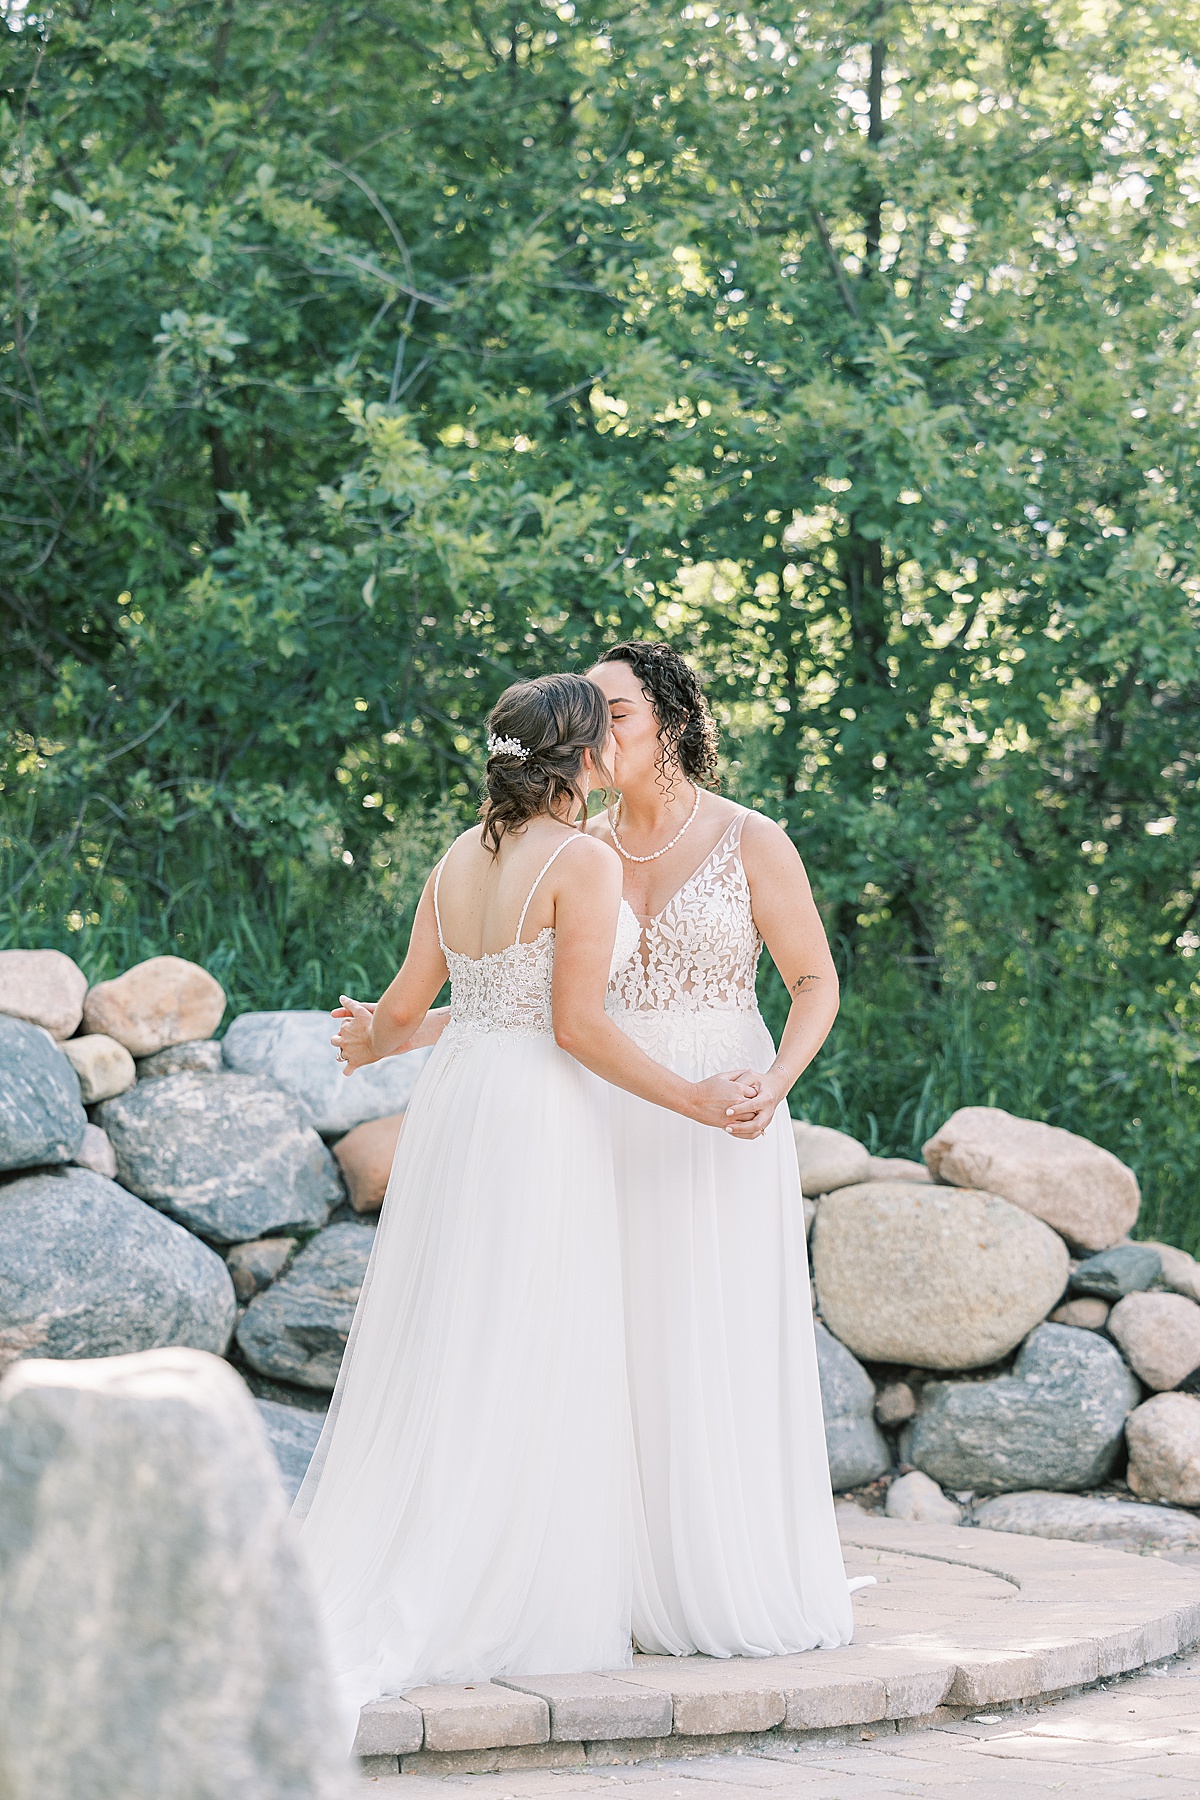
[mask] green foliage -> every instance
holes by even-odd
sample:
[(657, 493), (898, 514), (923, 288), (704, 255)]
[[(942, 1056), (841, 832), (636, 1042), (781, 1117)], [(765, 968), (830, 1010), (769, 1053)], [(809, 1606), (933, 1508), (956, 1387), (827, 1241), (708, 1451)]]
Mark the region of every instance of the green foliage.
[(1196, 800), (1198, 399), (1196, 385), (1197, 19), (1180, 0), (1017, 0), (1005, 7), (912, 0), (737, 12), (634, 0), (517, 8), (443, 0), (200, 6), (114, 1), (12, 16), (2, 55), (4, 224), (13, 276), (0, 303), (0, 605), (8, 614), (0, 803), (9, 941), (61, 943), (96, 972), (173, 945), (208, 962), (241, 1004), (321, 1003), (350, 980), (377, 988), (395, 960), (422, 859), (474, 802), (485, 706), (516, 675), (586, 661), (619, 632), (668, 634), (707, 668), (728, 741), (730, 790), (785, 820), (811, 868), (847, 980), (843, 1020), (796, 1103), (903, 1152), (957, 1103), (988, 1099), (1086, 1130), (1132, 1161), (1145, 1183), (1147, 1226), (1196, 1245), (1198, 808)]

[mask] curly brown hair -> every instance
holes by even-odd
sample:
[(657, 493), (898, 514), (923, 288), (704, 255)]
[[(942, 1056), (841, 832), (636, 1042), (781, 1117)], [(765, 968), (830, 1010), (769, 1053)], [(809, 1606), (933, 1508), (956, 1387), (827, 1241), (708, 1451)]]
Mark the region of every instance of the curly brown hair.
[(516, 740), (524, 754), (501, 750), (489, 756), (486, 771), (487, 793), (480, 809), (483, 843), (496, 855), (503, 833), (519, 831), (533, 818), (572, 796), (582, 810), (581, 829), (586, 820), (586, 793), (580, 784), (584, 752), (590, 750), (602, 780), (607, 784), (611, 779), (600, 760), (611, 727), (607, 701), (597, 685), (577, 673), (547, 674), (509, 687), (495, 704), (488, 718), (488, 737)]
[(658, 719), (660, 750), (657, 765), (660, 781), (672, 782), (672, 765), (676, 765), (687, 779), (710, 788), (717, 785), (718, 732), (699, 677), (675, 649), (661, 641), (631, 640), (612, 646), (599, 658), (600, 663), (621, 662), (630, 665)]

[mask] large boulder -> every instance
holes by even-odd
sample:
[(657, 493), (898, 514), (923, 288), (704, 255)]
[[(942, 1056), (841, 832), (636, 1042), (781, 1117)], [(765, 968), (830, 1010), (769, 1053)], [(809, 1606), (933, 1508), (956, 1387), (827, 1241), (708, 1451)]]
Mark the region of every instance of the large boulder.
[(891, 1465), (891, 1453), (874, 1417), (875, 1388), (871, 1378), (846, 1348), (817, 1321), (815, 1327), (819, 1379), (832, 1486), (835, 1492), (862, 1485), (885, 1473)]
[(58, 1039), (70, 1038), (79, 1027), (87, 988), (87, 978), (70, 957), (54, 949), (12, 950), (0, 951), (0, 1012), (42, 1027)]
[(974, 1522), (983, 1529), (1081, 1542), (1106, 1543), (1131, 1550), (1200, 1551), (1200, 1520), (1173, 1508), (1104, 1497), (1033, 1491), (1007, 1494), (982, 1502), (974, 1510)]
[(295, 1102), (268, 1080), (247, 1075), (182, 1073), (145, 1082), (100, 1108), (100, 1121), (114, 1144), (122, 1184), (207, 1238), (220, 1243), (238, 1242), (290, 1226), (321, 1226), (341, 1197), (341, 1185), (334, 1160)]
[(280, 1474), (289, 1504), (295, 1499), (319, 1440), (326, 1416), (324, 1412), (315, 1412), (260, 1398), (257, 1403)]
[(344, 1800), (350, 1790), (316, 1613), (287, 1518), (285, 1498), (257, 1410), (237, 1375), (220, 1359), (176, 1348), (79, 1364), (29, 1362), (10, 1372), (0, 1388), (0, 1792), (14, 1800), (191, 1800), (237, 1795), (244, 1800)]
[(0, 1170), (70, 1163), (82, 1144), (87, 1117), (82, 1104), (79, 1081), (68, 1060), (40, 1027), (6, 1015), (0, 1015)]
[(137, 1080), (136, 1064), (127, 1049), (110, 1036), (100, 1033), (67, 1040), (61, 1048), (78, 1077), (83, 1102), (87, 1105), (97, 1104), (128, 1090)]
[(136, 965), (114, 979), (102, 982), (89, 990), (84, 1005), (84, 1031), (105, 1033), (123, 1045), (134, 1057), (141, 1058), (175, 1044), (213, 1036), (225, 1010), (225, 992), (212, 975), (195, 963), (173, 956), (157, 956)]
[(1138, 1384), (1113, 1345), (1093, 1332), (1045, 1323), (1030, 1335), (1008, 1376), (983, 1381), (932, 1382), (923, 1387), (921, 1408), (903, 1443), (904, 1458), (953, 1491), (996, 1493), (1032, 1488), (1075, 1490), (1093, 1487), (1108, 1476), (1118, 1456), (1126, 1417), (1141, 1396)]
[(1120, 1346), (1139, 1378), (1154, 1392), (1178, 1388), (1200, 1365), (1200, 1305), (1178, 1293), (1145, 1292), (1128, 1294), (1112, 1309), (1107, 1322), (1108, 1332)]
[(1133, 1228), (1141, 1201), (1135, 1173), (1106, 1150), (1062, 1128), (1014, 1116), (995, 1107), (967, 1107), (956, 1111), (923, 1147), (924, 1158), (936, 1181), (997, 1194), (1049, 1224), (1077, 1249), (1094, 1252), (1113, 1246)]
[(874, 1181), (830, 1193), (819, 1206), (812, 1236), (813, 1267), (821, 1313), (832, 1332), (860, 1358), (950, 1371), (985, 1366), (1006, 1354), (1043, 1318), (1067, 1285), (1068, 1257), (1063, 1241), (1045, 1225), (992, 1194), (895, 1181)]
[(403, 1112), (429, 1053), (423, 1050), (387, 1058), (345, 1076), (331, 1042), (335, 1027), (328, 1012), (317, 1011), (281, 1011), (243, 1014), (232, 1022), (222, 1042), (226, 1067), (239, 1072), (265, 1075), (300, 1102), (311, 1125), (326, 1137), (346, 1133), (361, 1122)]
[(1188, 1507), (1200, 1507), (1200, 1399), (1181, 1393), (1164, 1393), (1153, 1396), (1130, 1415), (1125, 1428), (1129, 1452), (1128, 1481), (1131, 1490), (1142, 1498)]
[(359, 1213), (378, 1213), (384, 1199), (404, 1119), (403, 1113), (370, 1120), (355, 1127), (336, 1143), (333, 1152), (345, 1179), (352, 1208)]
[(249, 1365), (264, 1375), (318, 1389), (333, 1390), (375, 1237), (371, 1227), (348, 1222), (330, 1226), (307, 1245), (285, 1275), (252, 1299), (237, 1329), (237, 1342)]
[(792, 1127), (803, 1194), (814, 1197), (845, 1186), (871, 1179), (873, 1158), (863, 1145), (847, 1134), (833, 1128), (813, 1125), (801, 1120), (792, 1120)]
[(19, 1177), (0, 1187), (0, 1364), (22, 1357), (90, 1358), (179, 1344), (222, 1354), (231, 1339), (236, 1313), (233, 1285), (222, 1260), (202, 1242), (100, 1174), (76, 1167)]

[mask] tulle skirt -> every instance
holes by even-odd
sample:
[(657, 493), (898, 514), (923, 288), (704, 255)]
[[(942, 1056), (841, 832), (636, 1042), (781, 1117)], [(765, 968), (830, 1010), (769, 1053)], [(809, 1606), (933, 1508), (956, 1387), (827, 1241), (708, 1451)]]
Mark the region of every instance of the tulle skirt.
[[(636, 1523), (634, 1633), (640, 1649), (662, 1653), (764, 1656), (848, 1643), (853, 1633), (852, 1611), (833, 1511), (814, 1340), (801, 1192), (790, 1124), (782, 1106), (762, 1139), (743, 1142), (614, 1090), (611, 1102), (625, 1301), (627, 1357), (640, 1492)], [(758, 1011), (704, 1010), (614, 1013), (615, 1022), (652, 1057), (690, 1079), (739, 1067), (768, 1068), (775, 1048)]]
[(317, 1595), (348, 1730), (362, 1703), (430, 1682), (468, 1682), (506, 1673), (579, 1672), (626, 1666), (631, 1656), (633, 1478), (607, 1089), (545, 1036), (471, 1032), (450, 1026), (431, 1057), (412, 1097), (328, 1422), (294, 1510)]

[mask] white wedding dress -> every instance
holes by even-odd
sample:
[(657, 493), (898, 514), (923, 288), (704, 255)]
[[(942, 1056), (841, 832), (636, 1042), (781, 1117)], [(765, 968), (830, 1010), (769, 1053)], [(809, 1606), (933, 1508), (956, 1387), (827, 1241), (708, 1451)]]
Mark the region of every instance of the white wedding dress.
[[(611, 1107), (624, 1284), (628, 1366), (640, 1490), (636, 1528), (634, 1634), (641, 1650), (763, 1656), (849, 1643), (853, 1628), (851, 1603), (834, 1519), (815, 1352), (801, 1191), (790, 1122), (782, 1106), (760, 1140), (738, 1140), (613, 1089)], [(775, 1048), (756, 1004), (755, 977), (761, 948), (740, 853), (741, 810), (712, 851), (658, 915), (642, 922), (641, 953), (614, 973), (607, 1004), (616, 1023), (652, 1057), (692, 1080), (741, 1067), (767, 1070)]]
[[(465, 1683), (504, 1673), (589, 1672), (628, 1665), (631, 1655), (632, 1462), (607, 1087), (556, 1046), (551, 1027), (552, 927), (521, 943), (527, 900), (512, 946), (474, 959), (442, 945), (452, 982), (451, 1019), (413, 1091), (327, 1424), (293, 1510), (316, 1589), (349, 1740), (361, 1704), (431, 1682)], [(613, 966), (633, 952), (639, 930), (623, 904)]]

